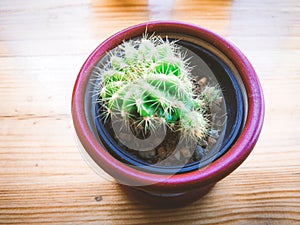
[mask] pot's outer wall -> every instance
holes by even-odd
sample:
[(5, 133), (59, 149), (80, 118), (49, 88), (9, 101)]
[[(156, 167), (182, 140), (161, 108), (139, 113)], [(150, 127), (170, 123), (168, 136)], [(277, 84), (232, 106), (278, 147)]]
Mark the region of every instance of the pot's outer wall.
[[(252, 150), (256, 143), (262, 128), (264, 113), (264, 100), (261, 86), (257, 76), (253, 68), (250, 63), (240, 50), (223, 38), (207, 30), (197, 26), (178, 22), (150, 22), (137, 25), (126, 29), (113, 35), (98, 46), (85, 62), (80, 71), (74, 87), (72, 99), (72, 115), (76, 132), (84, 148), (97, 164), (109, 174), (122, 183), (134, 185), (147, 192), (160, 193), (179, 193), (204, 188), (212, 185), (231, 173), (235, 169), (245, 160)], [(245, 88), (248, 105), (247, 110), (247, 116), (244, 127), (239, 137), (230, 149), (221, 157), (206, 167), (198, 170), (183, 174), (177, 174), (172, 176), (166, 175), (152, 174), (136, 170), (120, 162), (111, 156), (99, 143), (90, 130), (85, 117), (84, 106), (84, 102), (85, 90), (92, 70), (101, 56), (124, 41), (142, 35), (145, 31), (159, 35), (161, 33), (172, 33), (189, 35), (195, 38), (202, 39), (214, 46), (226, 55), (232, 62), (239, 72)]]

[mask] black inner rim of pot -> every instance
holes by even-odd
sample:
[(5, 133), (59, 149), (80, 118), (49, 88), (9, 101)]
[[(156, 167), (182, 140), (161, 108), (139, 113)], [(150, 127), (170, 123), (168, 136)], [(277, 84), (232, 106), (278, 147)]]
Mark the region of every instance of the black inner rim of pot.
[[(242, 128), (244, 113), (244, 103), (240, 87), (234, 75), (227, 65), (218, 57), (206, 49), (202, 47), (186, 41), (179, 41), (176, 43), (192, 51), (204, 61), (214, 73), (218, 81), (223, 92), (227, 116), (225, 131), (225, 138), (217, 153), (210, 157), (204, 160), (197, 161), (180, 166), (159, 166), (145, 162), (141, 159), (139, 159), (120, 147), (117, 143), (111, 136), (105, 127), (102, 120), (98, 116), (94, 117), (97, 131), (99, 136), (109, 153), (122, 162), (130, 166), (149, 172), (163, 174), (185, 173), (191, 171), (201, 168), (207, 165), (222, 156), (235, 141), (239, 134)], [(99, 104), (95, 104), (94, 113), (97, 115), (101, 107)], [(94, 96), (93, 102), (95, 102), (97, 96)], [(228, 104), (228, 100), (230, 100), (230, 105)], [(233, 90), (235, 91), (228, 91)]]

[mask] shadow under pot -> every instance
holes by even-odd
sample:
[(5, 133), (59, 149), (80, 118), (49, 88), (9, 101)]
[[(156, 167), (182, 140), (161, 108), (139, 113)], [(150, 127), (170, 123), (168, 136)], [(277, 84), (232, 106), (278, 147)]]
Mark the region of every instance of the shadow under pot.
[[(139, 192), (139, 199), (144, 192), (151, 195), (155, 201), (163, 199), (162, 201), (168, 200), (166, 204), (192, 201), (206, 193), (218, 181), (228, 175), (244, 161), (253, 148), (258, 138), (262, 126), (264, 110), (263, 97), (258, 79), (251, 65), (244, 55), (233, 45), (221, 37), (200, 27), (188, 24), (175, 22), (151, 22), (134, 26), (117, 33), (102, 43), (89, 57), (83, 66), (79, 74), (73, 91), (72, 108), (72, 113), (75, 129), (86, 157), (90, 159), (98, 170), (103, 170), (111, 176), (121, 184), (132, 187)], [(181, 137), (179, 132), (175, 132), (167, 127), (159, 127), (157, 133), (138, 133), (129, 126), (124, 126), (118, 118), (103, 117), (104, 106), (102, 101), (99, 101), (99, 86), (103, 79), (99, 73), (99, 68), (104, 70), (112, 54), (106, 54), (114, 51), (125, 41), (141, 39), (146, 32), (150, 35), (155, 34), (168, 41), (176, 40), (177, 50), (181, 51), (189, 61), (194, 87), (206, 83), (221, 90), (220, 94), (222, 101), (216, 105), (212, 104), (208, 107), (209, 126), (208, 133), (205, 139), (196, 143), (188, 141)], [(159, 158), (161, 151), (165, 153), (164, 158)], [(195, 91), (195, 96), (202, 93)], [(146, 143), (150, 143), (151, 147), (147, 147)]]

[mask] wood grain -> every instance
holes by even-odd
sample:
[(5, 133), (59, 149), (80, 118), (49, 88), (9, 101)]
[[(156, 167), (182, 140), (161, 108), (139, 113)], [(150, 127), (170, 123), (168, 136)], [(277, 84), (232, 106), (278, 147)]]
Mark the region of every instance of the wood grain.
[[(300, 68), (300, 2), (296, 0), (281, 1), (277, 0), (260, 1), (198, 0), (157, 1), (101, 0), (67, 0), (43, 1), (1, 0), (0, 5), (0, 224), (275, 224), (300, 224)], [(261, 136), (252, 154), (235, 172), (217, 184), (211, 192), (199, 201), (183, 208), (160, 210), (129, 198), (117, 184), (98, 175), (88, 166), (82, 157), (75, 139), (70, 113), (70, 102), (73, 85), (80, 67), (92, 50), (106, 38), (119, 30), (140, 22), (159, 19), (168, 19), (190, 22), (212, 30), (224, 36), (236, 44), (248, 57), (259, 75), (264, 91), (266, 103), (266, 111), (265, 122)]]

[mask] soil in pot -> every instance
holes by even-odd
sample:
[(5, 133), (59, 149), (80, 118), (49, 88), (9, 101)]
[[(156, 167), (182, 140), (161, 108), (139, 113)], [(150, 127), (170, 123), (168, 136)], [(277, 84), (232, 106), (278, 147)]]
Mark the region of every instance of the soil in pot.
[[(106, 108), (97, 101), (98, 94), (93, 96), (95, 125), (100, 138), (110, 153), (120, 160), (132, 166), (137, 166), (145, 170), (157, 173), (182, 173), (200, 168), (208, 164), (223, 154), (230, 146), (234, 141), (238, 134), (242, 125), (243, 103), (239, 87), (230, 69), (216, 56), (203, 47), (184, 41), (178, 41), (177, 44), (190, 60), (193, 88), (194, 95), (197, 96), (203, 92), (208, 86), (213, 87), (219, 86), (222, 90), (219, 99), (205, 109), (209, 126), (207, 134), (200, 142), (181, 142), (181, 132), (168, 127), (164, 127), (154, 135), (143, 129), (138, 129), (132, 124), (125, 126), (120, 122), (113, 121), (109, 118), (100, 116)], [(108, 55), (99, 61), (97, 66), (105, 70), (111, 55)], [(151, 146), (148, 146), (145, 150), (140, 148), (144, 146), (139, 146), (139, 140), (147, 140), (151, 136)], [(99, 82), (101, 82), (101, 76), (95, 75), (95, 87), (99, 86)], [(175, 121), (173, 126), (177, 126), (177, 122)], [(97, 74), (97, 68), (94, 73)], [(100, 91), (96, 89), (97, 94)]]
[[(220, 99), (212, 104), (206, 111), (207, 117), (210, 124), (208, 134), (200, 143), (190, 143), (178, 149), (181, 135), (181, 131), (175, 131), (168, 127), (165, 127), (165, 137), (163, 140), (154, 133), (153, 144), (154, 148), (147, 150), (138, 151), (143, 146), (138, 146), (138, 142), (133, 142), (133, 136), (139, 139), (143, 140), (147, 139), (151, 135), (149, 131), (145, 132), (144, 129), (138, 129), (133, 122), (131, 123), (129, 128), (121, 124), (115, 127), (120, 127), (118, 135), (115, 134), (111, 119), (107, 121), (104, 124), (105, 129), (108, 130), (110, 136), (114, 138), (118, 145), (124, 149), (128, 153), (137, 159), (149, 164), (158, 164), (162, 166), (181, 166), (199, 161), (213, 149), (224, 127), (226, 119), (226, 115), (224, 111), (224, 104), (221, 96)], [(199, 80), (193, 79), (195, 97), (202, 92), (207, 86), (207, 77), (203, 77)], [(99, 105), (99, 110), (98, 115), (104, 109)], [(127, 146), (131, 146), (135, 144), (134, 149)], [(174, 126), (179, 126), (175, 122)]]

